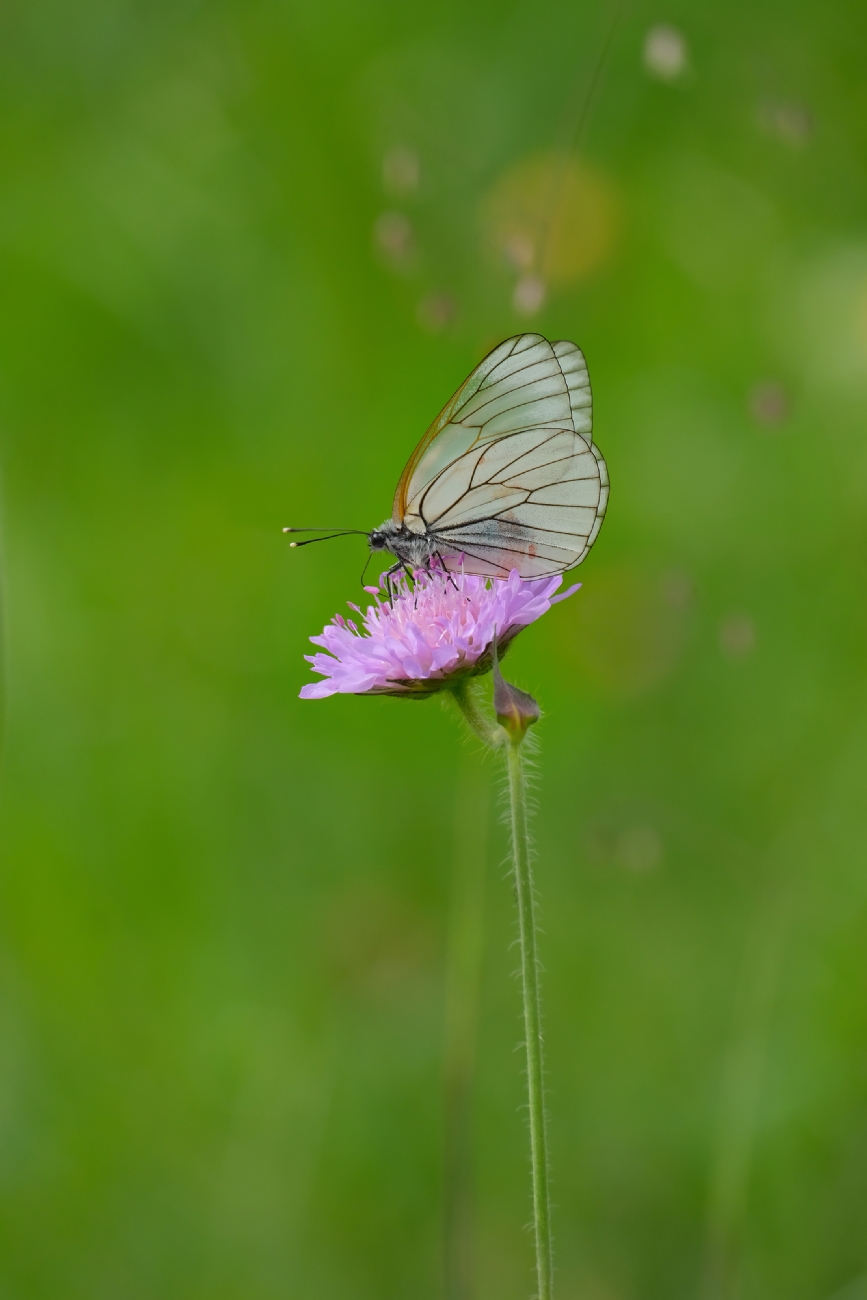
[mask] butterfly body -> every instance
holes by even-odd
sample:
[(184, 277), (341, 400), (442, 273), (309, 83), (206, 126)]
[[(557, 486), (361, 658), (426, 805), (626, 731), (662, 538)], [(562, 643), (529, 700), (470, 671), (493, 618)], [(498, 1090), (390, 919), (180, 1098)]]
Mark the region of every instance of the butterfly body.
[(403, 472), (394, 497), (392, 518), (368, 535), (371, 550), (388, 550), (402, 567), (427, 567), (434, 558), (448, 570), (505, 578), (515, 568), (523, 578), (550, 576), (575, 566), (585, 558), (597, 535), (608, 504), (609, 482), (605, 461), (592, 438), (592, 399), (586, 363), (580, 349), (568, 340), (551, 343), (539, 334), (523, 334), (507, 340), (492, 351), (461, 386), (421, 440)]
[(427, 532), (420, 533), (412, 530), (404, 523), (398, 523), (392, 519), (387, 519), (380, 527), (371, 531), (368, 535), (369, 546), (372, 551), (386, 550), (398, 560), (398, 567), (406, 567), (412, 570), (424, 567), (428, 567), (437, 550), (437, 545), (435, 536)]

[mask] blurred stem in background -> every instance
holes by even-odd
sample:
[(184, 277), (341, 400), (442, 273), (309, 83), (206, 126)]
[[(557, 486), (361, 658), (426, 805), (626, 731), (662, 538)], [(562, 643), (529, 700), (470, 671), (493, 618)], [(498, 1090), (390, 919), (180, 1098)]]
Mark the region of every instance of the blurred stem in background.
[(760, 903), (744, 959), (738, 1022), (724, 1063), (717, 1147), (712, 1171), (707, 1226), (703, 1287), (703, 1300), (734, 1300), (741, 1292), (743, 1231), (758, 1116), (766, 1064), (769, 1034), (791, 915), (790, 895), (776, 891)]
[(455, 806), (453, 868), (449, 908), (445, 980), (445, 1010), (443, 1064), (443, 1118), (444, 1140), (443, 1198), (443, 1245), (444, 1293), (447, 1300), (471, 1300), (475, 1289), (474, 1201), (472, 1113), (484, 937), (484, 903), (489, 814), (489, 784), (475, 753), (467, 753), (458, 781)]

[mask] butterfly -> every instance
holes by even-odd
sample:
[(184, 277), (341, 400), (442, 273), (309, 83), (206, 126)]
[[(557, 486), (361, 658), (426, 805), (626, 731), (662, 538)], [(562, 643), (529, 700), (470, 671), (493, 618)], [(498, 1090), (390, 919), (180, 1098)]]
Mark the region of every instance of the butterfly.
[[(370, 550), (389, 552), (396, 561), (390, 573), (439, 565), (447, 571), (506, 578), (513, 569), (524, 579), (557, 575), (583, 561), (599, 532), (608, 504), (609, 480), (604, 458), (592, 439), (592, 397), (587, 366), (581, 350), (571, 341), (550, 342), (538, 333), (510, 337), (489, 353), (460, 387), (416, 446), (396, 486), (391, 517), (367, 534)], [(333, 530), (333, 537), (356, 530)], [(286, 532), (321, 531), (289, 528)]]

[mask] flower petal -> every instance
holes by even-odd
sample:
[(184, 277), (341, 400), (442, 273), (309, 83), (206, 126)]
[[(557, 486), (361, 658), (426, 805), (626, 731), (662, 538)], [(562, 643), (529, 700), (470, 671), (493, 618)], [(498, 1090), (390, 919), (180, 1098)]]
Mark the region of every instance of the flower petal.
[(306, 656), (314, 669), (326, 680), (305, 685), (300, 697), (311, 700), (337, 693), (394, 693), (437, 690), (453, 673), (471, 671), (477, 663), (482, 671), (489, 670), (489, 651), (495, 636), (504, 646), (521, 630), (578, 589), (579, 583), (559, 595), (554, 594), (562, 582), (562, 576), (524, 581), (514, 569), (505, 580), (458, 573), (447, 575), (437, 568), (417, 571), (411, 587), (404, 574), (393, 580), (388, 597), (375, 588), (364, 588), (377, 599), (363, 612), (350, 602), (363, 621), (360, 625), (338, 614), (312, 642), (327, 652)]

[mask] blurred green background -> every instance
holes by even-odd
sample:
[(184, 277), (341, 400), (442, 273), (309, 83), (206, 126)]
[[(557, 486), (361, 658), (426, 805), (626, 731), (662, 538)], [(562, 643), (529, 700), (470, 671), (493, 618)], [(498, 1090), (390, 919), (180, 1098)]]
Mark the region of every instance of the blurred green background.
[(867, 13), (856, 1), (633, 4), (624, 11), (579, 140), (582, 105), (615, 11), (610, 5), (251, 0), (10, 0), (0, 19), (0, 397), (6, 701), (0, 973), (0, 1295), (3, 1299), (424, 1300), (441, 1295), (443, 985), (454, 852), (488, 841), (475, 1109), (475, 1300), (521, 1300), (533, 1286), (513, 913), (494, 789), (500, 778), (439, 704), (351, 698), (299, 702), (309, 636), (359, 592), (362, 539), (289, 553), (283, 524), (379, 524), (408, 451), (488, 347), (525, 328), (584, 347), (613, 488), (608, 520), (581, 574), (583, 590), (519, 639), (509, 675), (539, 697), (538, 884), (542, 907), (558, 1280), (560, 1300), (858, 1298), (867, 1293), (867, 699), (867, 490)]

